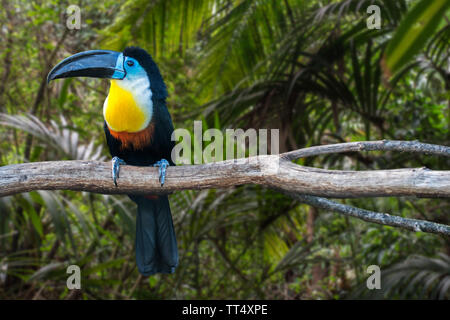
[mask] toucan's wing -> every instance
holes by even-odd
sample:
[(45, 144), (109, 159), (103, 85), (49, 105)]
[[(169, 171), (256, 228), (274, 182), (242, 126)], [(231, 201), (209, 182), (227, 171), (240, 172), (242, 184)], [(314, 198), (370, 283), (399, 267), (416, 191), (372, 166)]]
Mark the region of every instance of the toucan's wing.
[(154, 107), (155, 111), (155, 128), (153, 140), (156, 145), (152, 146), (153, 147), (160, 148), (163, 158), (169, 161), (170, 165), (175, 165), (171, 158), (171, 152), (175, 145), (175, 141), (172, 141), (172, 134), (174, 129), (171, 117), (169, 112), (164, 101), (158, 101)]

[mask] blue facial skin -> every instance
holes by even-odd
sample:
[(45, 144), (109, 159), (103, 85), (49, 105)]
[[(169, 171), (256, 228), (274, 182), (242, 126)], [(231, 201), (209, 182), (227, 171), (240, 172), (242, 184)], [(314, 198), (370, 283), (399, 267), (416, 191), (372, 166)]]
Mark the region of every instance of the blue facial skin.
[[(123, 69), (126, 75), (121, 79), (124, 81), (123, 86), (135, 94), (135, 98), (140, 99), (140, 104), (142, 108), (146, 106), (152, 109), (152, 104), (151, 98), (152, 96), (151, 83), (146, 71), (139, 63), (136, 59), (129, 57), (124, 56)], [(120, 63), (121, 57), (119, 57), (117, 63)]]

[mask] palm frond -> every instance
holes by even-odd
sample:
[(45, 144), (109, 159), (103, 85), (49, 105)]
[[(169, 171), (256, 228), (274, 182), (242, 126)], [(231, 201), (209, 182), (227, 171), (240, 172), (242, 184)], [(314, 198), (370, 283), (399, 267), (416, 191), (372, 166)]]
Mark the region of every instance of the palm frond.
[(334, 17), (340, 20), (350, 15), (355, 15), (361, 17), (367, 17), (367, 8), (371, 5), (376, 5), (384, 9), (380, 10), (382, 19), (387, 21), (391, 26), (398, 24), (402, 16), (407, 11), (407, 6), (406, 1), (372, 0), (344, 0), (337, 2), (333, 2), (320, 8), (316, 12), (315, 17), (316, 21), (322, 23)]
[(30, 114), (22, 115), (16, 115), (0, 114), (0, 125), (15, 128), (26, 132), (37, 138), (43, 143), (54, 150), (61, 153), (70, 159), (77, 160), (98, 160), (100, 161), (106, 158), (102, 154), (102, 145), (96, 146), (94, 137), (88, 144), (81, 144), (79, 138), (79, 133), (73, 129), (69, 129), (67, 120), (62, 115), (60, 118), (61, 124), (56, 123), (53, 119), (48, 126), (36, 117)]
[(156, 56), (168, 55), (168, 52), (182, 54), (189, 48), (193, 46), (199, 32), (206, 21), (211, 18), (211, 13), (219, 14), (223, 6), (227, 6), (227, 1), (219, 0), (157, 0), (153, 1), (141, 0), (129, 0), (122, 5), (119, 13), (112, 24), (103, 31), (103, 44), (108, 48), (116, 50), (122, 50), (127, 45), (140, 45)]

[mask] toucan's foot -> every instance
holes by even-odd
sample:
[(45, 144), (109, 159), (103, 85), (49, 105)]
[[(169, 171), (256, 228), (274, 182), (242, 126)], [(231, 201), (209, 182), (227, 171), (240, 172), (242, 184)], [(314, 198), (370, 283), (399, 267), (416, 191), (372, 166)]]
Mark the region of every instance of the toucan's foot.
[(117, 180), (119, 177), (120, 165), (124, 165), (126, 164), (125, 161), (116, 156), (112, 158), (112, 177), (115, 185), (117, 188)]
[(160, 159), (162, 160), (156, 162), (153, 166), (155, 167), (159, 167), (159, 180), (161, 184), (161, 188), (164, 185), (166, 173), (166, 169), (169, 165), (169, 163), (167, 160), (163, 159)]

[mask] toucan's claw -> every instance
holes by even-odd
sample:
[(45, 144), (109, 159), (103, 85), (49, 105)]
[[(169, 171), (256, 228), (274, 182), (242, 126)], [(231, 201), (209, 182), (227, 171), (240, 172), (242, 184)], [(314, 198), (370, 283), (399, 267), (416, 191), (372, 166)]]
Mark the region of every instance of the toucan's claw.
[(169, 163), (167, 160), (163, 159), (160, 159), (162, 160), (156, 162), (153, 166), (155, 167), (159, 167), (159, 180), (161, 184), (161, 188), (164, 185), (166, 173), (166, 169), (169, 165)]
[(121, 163), (122, 165), (126, 164), (125, 161), (116, 156), (112, 158), (112, 177), (115, 185), (117, 188), (117, 180), (119, 177), (120, 167)]

